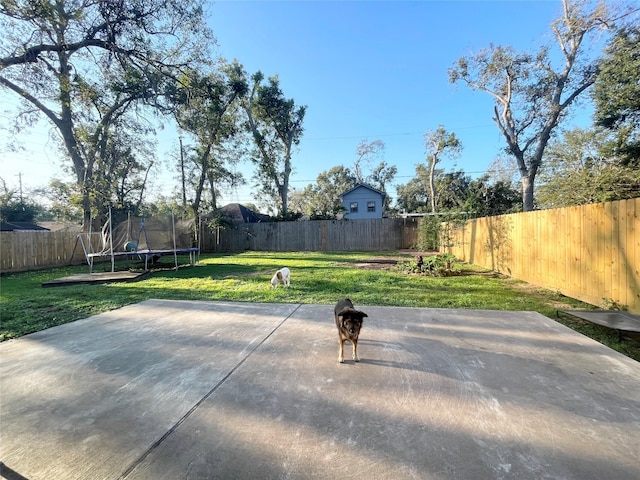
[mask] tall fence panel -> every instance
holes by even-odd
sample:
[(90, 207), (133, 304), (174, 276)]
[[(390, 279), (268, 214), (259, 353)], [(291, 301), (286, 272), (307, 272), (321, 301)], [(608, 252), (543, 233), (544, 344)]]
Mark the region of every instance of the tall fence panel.
[(602, 305), (613, 302), (627, 307), (630, 312), (640, 313), (640, 198), (626, 200), (468, 220), (462, 227), (446, 223), (448, 234), (440, 250), (453, 254), (459, 259), (497, 271), (538, 286), (554, 290), (594, 305)]
[(1, 232), (0, 237), (0, 272), (23, 271), (39, 269), (74, 264), (81, 264), (86, 260), (77, 233), (67, 232), (38, 232)]
[(280, 222), (243, 224), (235, 227), (219, 228), (203, 233), (203, 251), (224, 252), (250, 250), (265, 251), (380, 251), (412, 248), (417, 243), (417, 220), (412, 218), (403, 219), (386, 218), (380, 219), (345, 220), (328, 220), (293, 222)]

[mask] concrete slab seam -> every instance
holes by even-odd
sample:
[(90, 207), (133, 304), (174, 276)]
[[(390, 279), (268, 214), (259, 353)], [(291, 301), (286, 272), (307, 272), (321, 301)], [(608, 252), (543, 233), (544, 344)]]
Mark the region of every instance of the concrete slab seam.
[(156, 449), (188, 418), (194, 413), (201, 404), (205, 401), (220, 387), (224, 384), (235, 371), (243, 365), (250, 356), (274, 334), (291, 316), (295, 314), (302, 304), (298, 304), (294, 310), (292, 311), (277, 325), (243, 358), (208, 392), (195, 404), (163, 435), (155, 442), (137, 459), (122, 473), (118, 480), (124, 480)]

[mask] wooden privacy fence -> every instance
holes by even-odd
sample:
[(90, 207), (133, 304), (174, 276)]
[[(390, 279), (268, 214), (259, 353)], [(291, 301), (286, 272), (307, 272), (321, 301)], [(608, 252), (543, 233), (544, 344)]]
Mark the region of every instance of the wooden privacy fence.
[(613, 302), (626, 307), (633, 313), (640, 313), (640, 198), (628, 200), (467, 220), (462, 227), (448, 222), (443, 230), (441, 251), (451, 253), (461, 260), (491, 269), (538, 286), (558, 291), (567, 296), (601, 307)]
[(72, 232), (51, 232), (43, 231), (27, 232), (13, 231), (0, 233), (0, 272), (25, 271), (73, 264), (78, 265), (85, 262), (85, 256), (77, 234)]
[(380, 219), (300, 221), (296, 222), (273, 222), (244, 224), (231, 228), (217, 228), (202, 236), (202, 246), (204, 251), (225, 252), (250, 250), (259, 251), (385, 251), (412, 248), (417, 243), (417, 220), (412, 218), (384, 218)]
[[(285, 222), (246, 224), (231, 228), (210, 230), (204, 230), (201, 237), (201, 252), (228, 252), (249, 250), (268, 251), (355, 251), (394, 250), (413, 247), (417, 240), (417, 219), (376, 219), (362, 220)], [(82, 247), (76, 233), (64, 232), (3, 232), (0, 236), (0, 272), (25, 271), (73, 264), (78, 265), (86, 262)], [(98, 248), (98, 237), (94, 249)]]

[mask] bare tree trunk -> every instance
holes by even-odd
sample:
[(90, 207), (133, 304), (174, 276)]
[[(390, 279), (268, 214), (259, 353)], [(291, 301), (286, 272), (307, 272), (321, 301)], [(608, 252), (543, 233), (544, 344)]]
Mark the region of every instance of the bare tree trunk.
[(211, 193), (211, 205), (212, 211), (216, 211), (218, 207), (217, 206), (217, 196), (215, 188), (215, 182), (212, 174), (210, 174), (209, 177), (209, 181)]
[(187, 206), (186, 195), (186, 184), (185, 175), (184, 160), (184, 156), (182, 140), (182, 136), (179, 136), (180, 154), (181, 179), (183, 211), (186, 211)]
[(202, 155), (200, 167), (202, 168), (196, 189), (194, 203), (193, 201), (192, 209), (195, 216), (197, 218), (199, 214), (199, 210), (205, 181), (207, 178), (209, 167), (209, 156), (211, 151), (211, 147), (209, 144)]
[(430, 200), (431, 205), (432, 213), (436, 214), (436, 197), (435, 180), (434, 178), (436, 162), (435, 160), (431, 162), (429, 174)]
[(523, 209), (524, 212), (533, 211), (534, 209), (534, 182), (535, 174), (528, 173), (527, 175), (523, 175), (521, 179), (522, 187)]

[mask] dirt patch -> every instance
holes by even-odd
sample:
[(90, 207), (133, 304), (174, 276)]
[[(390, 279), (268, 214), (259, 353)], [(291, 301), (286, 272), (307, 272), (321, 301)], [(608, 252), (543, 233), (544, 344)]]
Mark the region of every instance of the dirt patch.
[(350, 262), (344, 265), (355, 266), (362, 269), (383, 270), (389, 270), (394, 268), (400, 262), (409, 262), (418, 255), (425, 257), (439, 254), (436, 252), (420, 252), (407, 250), (400, 252), (410, 256), (393, 256), (393, 255), (381, 257), (371, 257), (373, 258), (355, 262)]
[(361, 262), (357, 262), (349, 263), (349, 265), (364, 269), (373, 269), (382, 270), (394, 268), (400, 260), (390, 259), (368, 259)]

